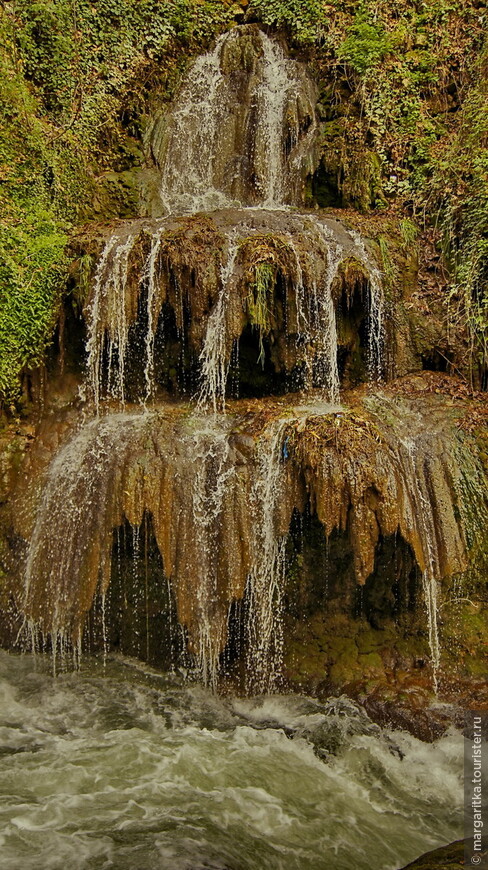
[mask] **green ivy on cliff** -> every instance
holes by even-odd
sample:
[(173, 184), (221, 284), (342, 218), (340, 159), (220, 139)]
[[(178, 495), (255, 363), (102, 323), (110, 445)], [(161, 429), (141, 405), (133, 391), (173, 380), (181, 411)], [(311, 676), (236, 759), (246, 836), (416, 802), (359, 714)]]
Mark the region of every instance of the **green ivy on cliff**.
[(251, 7), (252, 12), (257, 15), (264, 24), (271, 26), (286, 27), (294, 38), (301, 43), (314, 42), (319, 38), (324, 19), (323, 14), (323, 3), (318, 0), (253, 0)]
[(454, 280), (450, 292), (451, 304), (468, 326), (474, 362), (485, 377), (488, 370), (488, 48), (481, 56), (479, 66), (479, 77), (467, 96), (462, 108), (460, 125), (438, 161), (433, 182), (434, 195), (440, 212), (440, 222), (444, 232), (446, 258), (450, 265)]
[(0, 395), (9, 400), (14, 399), (18, 390), (18, 375), (25, 365), (39, 363), (54, 325), (56, 306), (66, 269), (65, 249), (68, 225), (56, 208), (56, 190), (51, 186), (56, 174), (56, 157), (49, 145), (48, 130), (37, 114), (37, 103), (19, 69), (12, 23), (3, 15), (0, 21), (0, 258)]
[(0, 391), (9, 399), (15, 398), (16, 377), (23, 366), (41, 363), (46, 342), (54, 327), (61, 288), (66, 277), (67, 260), (64, 253), (67, 239), (49, 212), (34, 214), (30, 212), (20, 225), (9, 230), (0, 225), (0, 284), (3, 288), (0, 312)]

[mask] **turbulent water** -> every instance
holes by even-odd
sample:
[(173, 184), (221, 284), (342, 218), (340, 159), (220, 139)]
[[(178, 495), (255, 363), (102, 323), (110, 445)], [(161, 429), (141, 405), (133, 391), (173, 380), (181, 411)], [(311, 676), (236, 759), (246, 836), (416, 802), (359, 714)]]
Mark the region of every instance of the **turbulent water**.
[(350, 700), (336, 699), (323, 703), (299, 696), (272, 696), (256, 699), (217, 698), (206, 691), (154, 673), (127, 661), (109, 661), (105, 669), (91, 661), (82, 673), (52, 677), (29, 656), (20, 658), (0, 653), (2, 752), (0, 758), (1, 833), (0, 867), (9, 870), (81, 870), (170, 868), (174, 870), (350, 870), (395, 870), (424, 851), (461, 836), (462, 738), (454, 732), (429, 746), (404, 733), (380, 731)]

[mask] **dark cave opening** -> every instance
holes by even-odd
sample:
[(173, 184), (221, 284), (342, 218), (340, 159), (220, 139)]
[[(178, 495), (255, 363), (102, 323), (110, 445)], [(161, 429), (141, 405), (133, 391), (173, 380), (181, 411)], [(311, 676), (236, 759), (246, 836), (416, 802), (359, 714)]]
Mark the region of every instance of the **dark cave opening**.
[(398, 535), (380, 536), (376, 549), (374, 570), (363, 586), (357, 584), (354, 569), (354, 554), (347, 532), (334, 530), (327, 539), (321, 523), (308, 506), (303, 514), (295, 510), (292, 517), (287, 545), (287, 564), (284, 603), (285, 612), (295, 619), (307, 620), (319, 610), (330, 616), (341, 614), (351, 619), (365, 619), (373, 629), (381, 629), (388, 623), (395, 622), (406, 628), (413, 623), (421, 595), (421, 574), (410, 546)]
[(422, 370), (443, 373), (450, 373), (452, 366), (452, 360), (449, 355), (444, 354), (442, 351), (434, 347), (430, 351), (423, 354), (421, 358), (422, 364)]
[(344, 388), (351, 388), (367, 381), (369, 364), (370, 302), (370, 288), (367, 276), (359, 274), (351, 278), (343, 275), (336, 296), (336, 305), (339, 381)]
[(112, 555), (110, 581), (104, 601), (98, 595), (90, 612), (87, 627), (90, 648), (94, 650), (107, 649), (146, 661), (168, 670), (180, 662), (183, 649), (183, 636), (177, 620), (176, 605), (169, 581), (165, 576), (163, 562), (155, 537), (151, 515), (145, 512), (140, 526), (132, 526), (127, 520), (113, 531)]

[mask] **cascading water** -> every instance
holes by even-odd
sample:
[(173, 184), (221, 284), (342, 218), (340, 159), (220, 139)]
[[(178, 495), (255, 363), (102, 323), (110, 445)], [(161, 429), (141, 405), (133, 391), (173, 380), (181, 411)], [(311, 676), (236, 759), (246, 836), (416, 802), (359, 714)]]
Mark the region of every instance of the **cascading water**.
[(385, 339), (384, 332), (384, 297), (381, 272), (378, 267), (368, 254), (364, 242), (359, 233), (352, 232), (358, 254), (359, 261), (367, 264), (369, 279), (368, 341), (369, 354), (368, 365), (370, 380), (380, 380), (384, 373), (384, 343)]
[[(263, 41), (263, 77), (257, 95), (257, 101), (263, 121), (257, 125), (254, 147), (257, 165), (263, 164), (257, 188), (264, 206), (269, 208), (286, 202), (286, 185), (284, 167), (284, 143), (283, 130), (286, 107), (290, 97), (296, 98), (298, 81), (290, 75), (290, 64), (278, 46), (266, 37)], [(298, 130), (289, 131), (289, 136), (298, 139)]]
[(147, 288), (147, 325), (145, 343), (145, 349), (146, 359), (144, 371), (145, 393), (145, 401), (147, 402), (151, 397), (154, 387), (154, 341), (155, 335), (154, 310), (157, 293), (158, 275), (158, 258), (161, 242), (160, 236), (156, 234), (151, 241), (151, 249), (146, 261), (143, 276), (143, 281)]
[[(28, 457), (34, 483), (18, 518), (27, 548), (23, 610), (32, 652), (51, 650), (58, 676), (54, 682), (43, 662), (0, 655), (5, 764), (0, 757), (1, 867), (9, 870), (161, 867), (222, 870), (391, 870), (460, 834), (462, 754), (454, 731), (432, 745), (373, 724), (364, 711), (344, 696), (321, 702), (301, 695), (270, 694), (291, 686), (323, 696), (355, 685), (354, 662), (364, 662), (359, 687), (366, 692), (381, 671), (387, 684), (409, 665), (408, 630), (428, 635), (434, 684), (442, 667), (436, 604), (441, 581), (466, 567), (462, 496), (453, 466), (449, 426), (434, 426), (435, 405), (393, 401), (377, 384), (386, 377), (387, 314), (381, 273), (363, 237), (329, 214), (299, 212), (317, 128), (315, 88), (301, 65), (286, 56), (281, 45), (253, 24), (233, 29), (191, 67), (171, 112), (154, 124), (147, 143), (161, 176), (158, 195), (147, 203), (146, 218), (118, 224), (101, 249), (86, 312), (88, 330), (83, 411), (61, 433), (54, 459), (49, 420)], [(426, 617), (415, 612), (417, 576), (421, 575)], [(403, 631), (401, 652), (378, 646)], [(299, 663), (302, 626), (307, 642), (304, 670)], [(402, 583), (413, 612), (400, 612)], [(360, 618), (354, 608), (357, 589), (362, 588)], [(189, 673), (210, 690), (184, 682)], [(236, 699), (235, 690), (265, 697)], [(243, 384), (252, 398), (238, 398)], [(156, 671), (131, 655), (164, 669)]]
[(80, 429), (59, 452), (49, 468), (30, 543), (25, 573), (25, 608), (30, 620), (30, 629), (52, 637), (52, 649), (57, 650), (59, 637), (68, 634), (77, 646), (81, 640), (84, 618), (98, 586), (103, 596), (108, 586), (110, 571), (109, 553), (107, 549), (116, 512), (117, 479), (134, 442), (150, 430), (150, 415), (117, 414), (94, 419)]
[[(87, 364), (94, 402), (98, 412), (103, 384), (103, 360), (105, 353), (108, 359), (107, 368), (108, 378), (106, 388), (106, 394), (114, 396), (124, 403), (125, 393), (125, 366), (128, 331), (125, 290), (127, 281), (128, 262), (135, 238), (132, 234), (124, 238), (115, 235), (110, 238), (104, 249), (97, 267), (88, 318)], [(99, 327), (102, 320), (110, 323), (111, 329), (109, 333)]]
[(225, 424), (219, 426), (217, 419), (202, 420), (202, 428), (190, 437), (189, 455), (195, 466), (195, 475), (190, 497), (192, 503), (193, 527), (196, 543), (198, 561), (197, 566), (196, 610), (197, 636), (195, 642), (198, 672), (204, 684), (217, 688), (219, 669), (219, 656), (226, 643), (227, 615), (216, 606), (219, 593), (218, 583), (219, 537), (226, 490), (233, 485), (236, 468), (230, 456), (230, 447)]
[(268, 693), (277, 687), (282, 671), (283, 641), (282, 608), (282, 594), (285, 564), (285, 535), (277, 534), (277, 514), (282, 496), (282, 463), (283, 435), (289, 421), (285, 419), (277, 422), (266, 434), (266, 440), (258, 446), (257, 476), (251, 496), (255, 507), (255, 531), (256, 539), (253, 543), (253, 561), (249, 575), (247, 591), (247, 635), (248, 643), (247, 688), (250, 693)]
[[(264, 301), (264, 324), (253, 325), (253, 330), (282, 329), (288, 349), (280, 363), (286, 368), (288, 356), (303, 370), (299, 380), (306, 391), (317, 387), (331, 403), (339, 398), (338, 345), (334, 288), (346, 263), (356, 263), (369, 279), (364, 316), (368, 326), (367, 362), (373, 382), (383, 375), (384, 323), (384, 304), (379, 272), (359, 235), (344, 228), (335, 219), (246, 209), (212, 214), (211, 219), (222, 240), (221, 259), (216, 275), (218, 289), (208, 286), (208, 277), (204, 271), (198, 285), (183, 305), (180, 287), (188, 271), (200, 269), (201, 248), (193, 250), (194, 241), (183, 234), (185, 264), (180, 264), (182, 253), (174, 251), (174, 223), (163, 220), (139, 225), (137, 236), (121, 231), (109, 238), (101, 255), (87, 312), (89, 328), (87, 349), (91, 391), (97, 408), (104, 394), (124, 401), (128, 391), (125, 381), (132, 368), (128, 363), (140, 352), (140, 346), (131, 344), (131, 336), (142, 320), (145, 365), (136, 399), (143, 402), (158, 393), (153, 354), (157, 332), (167, 342), (160, 316), (168, 304), (174, 311), (181, 343), (190, 342), (200, 369), (199, 403), (203, 407), (210, 405), (215, 410), (225, 404), (233, 348), (238, 348), (241, 333), (250, 317), (249, 306), (253, 285), (252, 270), (263, 263), (272, 273), (272, 282)], [(283, 325), (279, 321), (277, 286), (280, 279), (287, 283)], [(185, 326), (184, 305), (190, 309), (191, 326)], [(216, 256), (205, 241), (204, 256)], [(275, 345), (279, 343), (278, 333), (272, 337)]]
[(420, 518), (420, 528), (422, 532), (426, 562), (423, 574), (424, 595), (427, 614), (429, 642), (435, 687), (437, 691), (437, 675), (440, 663), (440, 649), (438, 625), (437, 600), (437, 587), (440, 570), (437, 557), (437, 545), (435, 535), (435, 523), (432, 510), (432, 506), (425, 483), (425, 476), (419, 473), (417, 453), (417, 447), (414, 440), (410, 439), (403, 442), (406, 449), (408, 459), (407, 474), (412, 483), (412, 494), (414, 509)]
[[(168, 216), (120, 224), (101, 251), (86, 312), (88, 324), (86, 388), (100, 417), (86, 424), (61, 450), (48, 472), (27, 556), (25, 614), (31, 628), (51, 635), (53, 649), (70, 637), (79, 651), (84, 621), (96, 594), (103, 603), (109, 586), (113, 531), (127, 520), (136, 536), (144, 517), (150, 517), (162, 561), (160, 586), (169, 590), (196, 672), (206, 684), (216, 687), (222, 670), (221, 655), (231, 641), (232, 607), (243, 600), (247, 691), (270, 692), (281, 680), (284, 642), (282, 604), (286, 570), (285, 545), (293, 510), (303, 511), (310, 495), (327, 534), (347, 529), (353, 543), (356, 577), (362, 584), (373, 570), (378, 539), (399, 530), (425, 568), (425, 595), (434, 672), (439, 664), (434, 576), (440, 576), (429, 525), (406, 524), (394, 509), (372, 509), (376, 496), (364, 494), (354, 482), (354, 462), (333, 469), (341, 416), (337, 409), (340, 391), (338, 307), (355, 303), (364, 337), (353, 346), (356, 359), (364, 352), (364, 369), (372, 383), (384, 377), (385, 305), (380, 272), (365, 239), (333, 217), (292, 211), (285, 203), (299, 204), (302, 169), (315, 134), (314, 89), (301, 66), (286, 57), (280, 45), (252, 24), (222, 35), (213, 51), (195, 61), (164, 128), (153, 127), (152, 150), (161, 168), (161, 198)], [(316, 410), (297, 418), (294, 410), (248, 427), (247, 418), (224, 416), (232, 363), (246, 354), (256, 373), (267, 365), (266, 378), (281, 377), (281, 394), (297, 387)], [(420, 512), (428, 494), (406, 480), (419, 474), (415, 461), (397, 455), (376, 463), (374, 484), (365, 484), (365, 493), (386, 486), (388, 500), (401, 489)], [(178, 384), (178, 366), (184, 379), (193, 377), (198, 408), (183, 425), (184, 409), (172, 412), (163, 402), (169, 382)], [(310, 477), (315, 419), (333, 419), (335, 436), (324, 441), (321, 480)], [(105, 414), (104, 400), (151, 405), (151, 412)], [(220, 210), (192, 217), (187, 213), (218, 205)], [(283, 434), (291, 425), (294, 433), (289, 445)], [(65, 543), (61, 559), (55, 552), (59, 539)], [(141, 550), (133, 539), (133, 559)]]
[(222, 266), (220, 275), (221, 287), (216, 305), (209, 317), (203, 346), (200, 356), (202, 381), (199, 398), (199, 403), (204, 407), (210, 402), (216, 414), (219, 402), (225, 405), (225, 397), (229, 366), (227, 350), (227, 337), (226, 318), (229, 296), (232, 291), (231, 282), (233, 277), (238, 250), (238, 245), (234, 234), (228, 241), (227, 262)]
[(268, 208), (282, 207), (285, 202), (298, 203), (302, 164), (311, 147), (316, 129), (314, 88), (299, 64), (286, 57), (280, 45), (254, 26), (243, 26), (220, 37), (213, 51), (197, 59), (189, 73), (179, 95), (178, 102), (163, 129), (156, 127), (152, 149), (161, 168), (161, 199), (164, 212), (178, 214), (224, 208), (230, 205), (262, 205)]

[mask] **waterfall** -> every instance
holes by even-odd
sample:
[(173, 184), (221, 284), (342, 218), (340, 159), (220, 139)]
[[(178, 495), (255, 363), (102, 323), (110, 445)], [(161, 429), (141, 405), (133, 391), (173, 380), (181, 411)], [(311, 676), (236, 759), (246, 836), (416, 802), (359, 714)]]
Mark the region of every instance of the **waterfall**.
[[(226, 424), (214, 418), (204, 418), (198, 423), (202, 427), (189, 437), (187, 448), (188, 461), (195, 467), (194, 481), (189, 495), (192, 505), (194, 544), (196, 559), (192, 567), (198, 572), (198, 582), (196, 590), (195, 613), (197, 625), (197, 635), (195, 639), (198, 672), (204, 684), (216, 688), (219, 672), (219, 658), (226, 641), (226, 620), (220, 618), (216, 605), (219, 594), (218, 569), (219, 536), (226, 490), (233, 485), (236, 468), (232, 460)], [(225, 611), (220, 616), (228, 616)]]
[(151, 416), (146, 413), (134, 415), (121, 413), (91, 420), (60, 449), (49, 467), (30, 543), (25, 573), (25, 612), (29, 614), (29, 620), (45, 634), (53, 637), (53, 651), (57, 646), (56, 638), (59, 633), (79, 643), (84, 619), (98, 587), (104, 593), (110, 578), (110, 543), (121, 470), (124, 465), (124, 458), (133, 450), (134, 440), (150, 429)]
[[(294, 77), (290, 75), (290, 63), (284, 56), (280, 47), (266, 37), (263, 41), (263, 76), (257, 94), (260, 122), (257, 123), (254, 146), (256, 158), (260, 158), (261, 170), (258, 188), (264, 207), (271, 208), (281, 205), (285, 201), (286, 193), (285, 185), (283, 128), (285, 111), (291, 93), (297, 89), (298, 83)], [(297, 137), (299, 132), (293, 129), (293, 134)]]
[(369, 351), (368, 368), (370, 381), (381, 380), (384, 374), (385, 366), (384, 358), (385, 340), (384, 307), (385, 309), (382, 275), (377, 265), (366, 249), (364, 241), (358, 231), (353, 231), (351, 234), (354, 241), (359, 261), (365, 265), (368, 271), (369, 279), (368, 313), (369, 317), (368, 330), (368, 347)]
[(162, 202), (167, 212), (182, 213), (222, 207), (227, 204), (227, 198), (223, 192), (213, 187), (213, 169), (215, 141), (220, 126), (219, 107), (219, 87), (222, 83), (223, 77), (220, 68), (220, 53), (228, 35), (224, 34), (218, 40), (214, 51), (197, 59), (180, 94), (180, 98), (173, 112), (165, 138), (163, 155), (160, 159), (162, 164)]
[(248, 646), (246, 679), (248, 692), (257, 693), (270, 692), (278, 686), (282, 671), (283, 643), (282, 607), (282, 594), (285, 564), (285, 552), (286, 536), (278, 533), (277, 515), (282, 497), (283, 469), (283, 435), (289, 423), (289, 419), (280, 419), (266, 430), (258, 446), (257, 473), (252, 492), (252, 501), (255, 512), (253, 551), (253, 560), (247, 586), (247, 632)]
[[(123, 403), (125, 399), (125, 363), (128, 334), (126, 290), (129, 258), (135, 241), (135, 236), (130, 234), (124, 239), (116, 235), (110, 237), (105, 246), (98, 263), (88, 315), (87, 365), (93, 398), (98, 412), (103, 385), (103, 360), (105, 352), (108, 358), (108, 380), (106, 392)], [(110, 322), (110, 333), (106, 336), (104, 322)]]
[(315, 378), (321, 388), (326, 390), (328, 400), (332, 403), (337, 403), (339, 399), (339, 377), (337, 359), (338, 346), (337, 341), (336, 317), (332, 295), (332, 288), (345, 254), (344, 246), (334, 237), (334, 233), (328, 227), (317, 220), (310, 219), (311, 224), (324, 244), (324, 249), (327, 265), (322, 287), (318, 288), (314, 280), (312, 296), (314, 329), (311, 336), (316, 349), (315, 372)]
[(161, 235), (155, 234), (151, 240), (151, 248), (145, 264), (143, 275), (143, 283), (145, 283), (147, 288), (147, 324), (145, 340), (145, 350), (146, 358), (144, 371), (145, 393), (145, 402), (149, 401), (154, 391), (154, 345), (155, 329), (158, 323), (155, 323), (154, 310), (157, 297), (157, 288), (159, 276), (158, 271), (158, 257), (160, 252), (161, 242)]
[[(281, 46), (253, 25), (236, 28), (220, 37), (213, 51), (197, 59), (186, 78), (177, 102), (164, 127), (155, 132), (153, 151), (161, 168), (161, 202), (165, 212), (178, 214), (223, 208), (232, 205), (261, 205), (274, 209), (297, 197), (302, 166), (300, 143), (305, 137), (310, 146), (316, 129), (314, 87), (299, 64), (285, 56)], [(290, 153), (285, 155), (285, 140), (289, 143)], [(300, 124), (308, 128), (301, 134)]]
[[(221, 549), (231, 537), (234, 518), (235, 479), (238, 467), (229, 442), (230, 419), (198, 414), (181, 423), (176, 434), (169, 424), (152, 412), (118, 413), (92, 419), (61, 449), (49, 467), (29, 549), (25, 575), (25, 599), (26, 627), (33, 640), (33, 648), (46, 646), (49, 638), (54, 653), (62, 649), (65, 655), (72, 644), (79, 653), (85, 618), (97, 595), (100, 601), (103, 645), (106, 649), (106, 594), (110, 581), (113, 530), (126, 518), (131, 525), (134, 589), (139, 588), (140, 528), (145, 514), (152, 516), (164, 565), (157, 582), (160, 588), (171, 582), (170, 595), (176, 595), (181, 622), (189, 632), (196, 672), (206, 685), (216, 686), (220, 656), (227, 639), (227, 618), (232, 589), (238, 594), (242, 570), (237, 555), (222, 562)], [(177, 440), (178, 452), (172, 455), (171, 444)]]
[(238, 251), (238, 244), (235, 231), (228, 240), (227, 262), (221, 267), (220, 275), (221, 287), (216, 305), (209, 317), (203, 347), (200, 354), (201, 372), (201, 385), (199, 397), (199, 404), (204, 407), (210, 402), (215, 414), (220, 401), (225, 408), (225, 400), (226, 386), (230, 362), (227, 351), (228, 341), (226, 323), (229, 295), (232, 289), (231, 285)]
[(437, 586), (441, 573), (439, 564), (438, 547), (436, 536), (435, 520), (425, 472), (422, 466), (425, 461), (414, 438), (401, 439), (401, 444), (405, 449), (405, 472), (412, 504), (413, 522), (417, 525), (420, 534), (425, 562), (422, 574), (424, 596), (427, 619), (429, 643), (435, 690), (437, 690), (437, 679), (440, 662), (440, 647), (438, 626), (437, 601)]
[[(143, 218), (118, 225), (101, 249), (85, 311), (87, 324), (85, 395), (90, 395), (96, 417), (80, 426), (59, 450), (47, 470), (26, 560), (24, 611), (34, 647), (50, 641), (53, 651), (66, 657), (70, 644), (79, 660), (85, 617), (99, 601), (104, 649), (108, 645), (114, 531), (131, 527), (134, 586), (141, 585), (142, 522), (150, 523), (158, 558), (154, 586), (165, 591), (168, 614), (185, 640), (191, 670), (207, 685), (217, 689), (223, 653), (231, 657), (233, 611), (241, 606), (246, 691), (262, 693), (278, 689), (283, 678), (286, 547), (293, 512), (313, 511), (324, 530), (324, 547), (332, 531), (348, 537), (355, 580), (362, 585), (374, 572), (378, 542), (399, 533), (422, 569), (429, 641), (435, 681), (440, 663), (436, 584), (448, 573), (439, 554), (453, 547), (448, 566), (461, 564), (462, 537), (452, 510), (439, 522), (434, 515), (437, 483), (426, 480), (416, 436), (400, 439), (343, 410), (338, 404), (346, 388), (384, 380), (388, 313), (380, 271), (368, 243), (358, 232), (326, 213), (300, 213), (305, 163), (316, 135), (315, 90), (300, 64), (286, 56), (281, 45), (252, 24), (221, 35), (212, 51), (197, 59), (187, 74), (172, 110), (152, 132), (152, 154), (161, 171), (162, 218)], [(245, 378), (262, 378), (262, 392), (231, 404)], [(146, 656), (150, 651), (148, 605), (146, 600)], [(442, 444), (431, 447), (441, 465)], [(454, 499), (447, 487), (438, 500)], [(356, 379), (345, 375), (346, 359)]]

